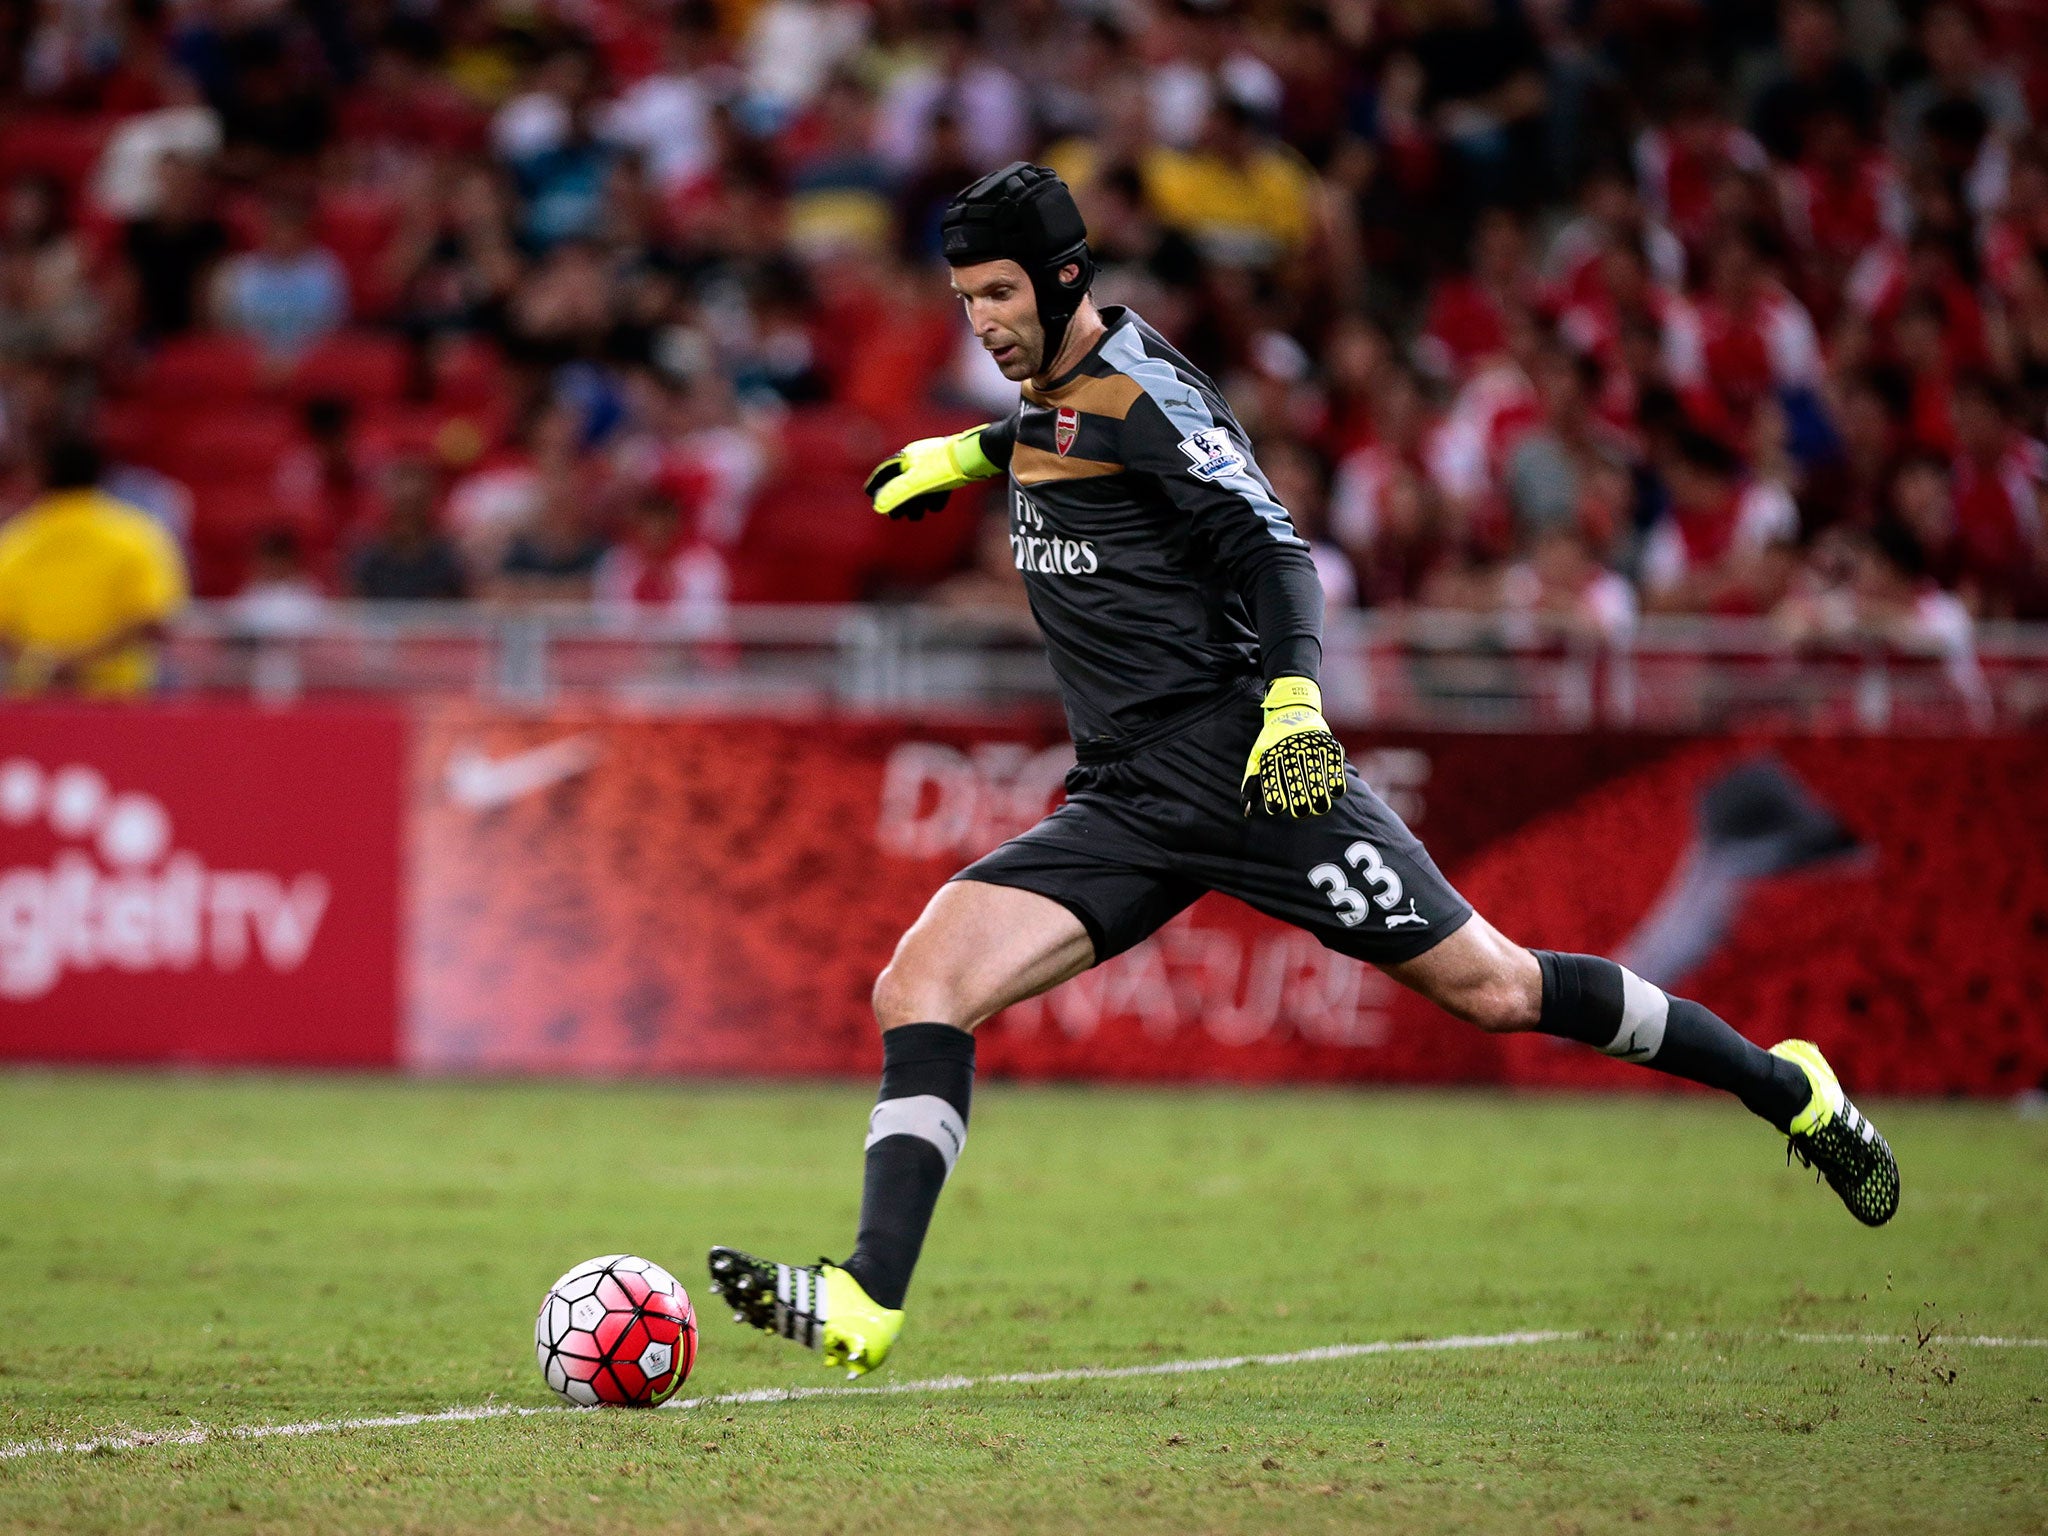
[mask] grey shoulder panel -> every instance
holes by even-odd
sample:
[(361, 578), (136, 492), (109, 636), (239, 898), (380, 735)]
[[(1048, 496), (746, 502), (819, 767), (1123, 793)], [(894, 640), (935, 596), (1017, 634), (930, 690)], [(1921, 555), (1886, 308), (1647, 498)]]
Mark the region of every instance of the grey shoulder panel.
[(1117, 327), (1103, 344), (1099, 356), (1137, 383), (1161, 412), (1178, 440), (1177, 450), (1187, 458), (1186, 472), (1209, 486), (1237, 495), (1265, 524), (1274, 540), (1293, 545), (1303, 544), (1257, 468), (1236, 424), (1212, 407), (1207, 389), (1168, 359), (1153, 355), (1145, 346), (1140, 323), (1133, 317)]

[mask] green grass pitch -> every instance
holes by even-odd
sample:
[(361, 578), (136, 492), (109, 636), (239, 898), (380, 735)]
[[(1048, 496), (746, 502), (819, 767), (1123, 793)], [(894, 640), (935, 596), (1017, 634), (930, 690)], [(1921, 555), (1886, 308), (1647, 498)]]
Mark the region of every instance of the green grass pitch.
[[(1396, 1354), (1195, 1374), (840, 1396), (638, 1413), (619, 1410), (0, 1457), (0, 1529), (34, 1531), (765, 1531), (2048, 1532), (2048, 1349), (1973, 1345), (1965, 1336), (2048, 1336), (2048, 1125), (2001, 1106), (1871, 1105), (1905, 1171), (1901, 1215), (1883, 1232), (1862, 1230), (1730, 1102), (1324, 1092), (1126, 1092), (986, 1086), (912, 1298), (910, 1326), (882, 1381), (1142, 1363), (1529, 1329), (1581, 1335), (1542, 1345)], [(738, 1328), (704, 1294), (701, 1251), (718, 1240), (797, 1260), (844, 1250), (853, 1224), (867, 1095), (862, 1087), (427, 1085), (385, 1081), (18, 1074), (0, 1081), (0, 1443), (551, 1402), (531, 1355), (531, 1316), (548, 1282), (585, 1256), (628, 1249), (673, 1267), (699, 1302), (704, 1349), (686, 1395), (831, 1382), (814, 1357)]]

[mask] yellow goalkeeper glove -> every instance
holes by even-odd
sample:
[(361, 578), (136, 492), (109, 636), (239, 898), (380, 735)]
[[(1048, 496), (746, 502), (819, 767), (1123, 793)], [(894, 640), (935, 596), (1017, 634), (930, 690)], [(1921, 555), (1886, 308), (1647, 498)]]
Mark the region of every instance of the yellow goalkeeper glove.
[(864, 483), (864, 492), (870, 497), (878, 514), (915, 521), (942, 508), (954, 489), (1003, 472), (981, 451), (979, 426), (950, 436), (915, 440), (879, 464)]
[(1321, 699), (1318, 684), (1300, 677), (1281, 677), (1272, 682), (1263, 701), (1264, 725), (1252, 748), (1243, 781), (1244, 812), (1248, 817), (1261, 808), (1268, 814), (1297, 816), (1326, 814), (1345, 789), (1344, 752), (1320, 711)]

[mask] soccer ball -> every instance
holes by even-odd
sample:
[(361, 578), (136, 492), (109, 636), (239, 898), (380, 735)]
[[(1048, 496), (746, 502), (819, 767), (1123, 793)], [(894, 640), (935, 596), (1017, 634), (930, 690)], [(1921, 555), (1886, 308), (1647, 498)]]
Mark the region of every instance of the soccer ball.
[(662, 1267), (630, 1255), (609, 1255), (587, 1260), (552, 1285), (540, 1307), (535, 1330), (537, 1361), (550, 1388), (575, 1405), (657, 1406), (673, 1395), (692, 1370), (698, 1338), (693, 1307), (681, 1284)]

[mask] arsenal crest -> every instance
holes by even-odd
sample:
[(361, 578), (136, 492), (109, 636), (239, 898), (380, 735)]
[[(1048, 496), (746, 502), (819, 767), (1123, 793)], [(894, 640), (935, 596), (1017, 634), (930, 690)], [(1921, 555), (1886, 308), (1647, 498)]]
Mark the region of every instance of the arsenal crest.
[(1059, 456), (1066, 456), (1075, 441), (1078, 431), (1078, 411), (1073, 408), (1061, 407), (1056, 411), (1055, 443)]

